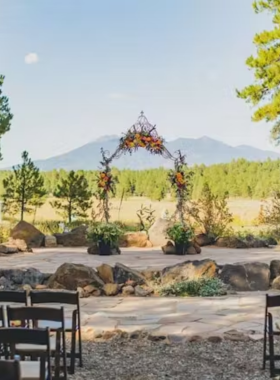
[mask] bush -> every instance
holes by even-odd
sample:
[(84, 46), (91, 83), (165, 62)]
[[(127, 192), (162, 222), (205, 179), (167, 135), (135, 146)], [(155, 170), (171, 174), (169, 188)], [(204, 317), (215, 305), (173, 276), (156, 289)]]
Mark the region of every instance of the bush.
[(123, 233), (122, 229), (116, 224), (114, 223), (95, 223), (89, 228), (88, 233), (88, 238), (90, 241), (98, 243), (103, 242), (107, 244), (109, 244), (113, 247), (117, 246), (119, 242), (119, 240)]
[(197, 226), (201, 228), (203, 233), (209, 236), (219, 237), (224, 236), (229, 234), (230, 232), (229, 224), (233, 221), (233, 216), (229, 211), (227, 203), (228, 199), (227, 193), (220, 197), (219, 197), (211, 192), (209, 185), (205, 183), (202, 191), (200, 199), (197, 201), (190, 201), (187, 207), (187, 213), (191, 222), (193, 219)]
[(8, 241), (10, 236), (11, 228), (8, 226), (4, 225), (0, 225), (0, 242), (1, 244)]
[(82, 225), (89, 225), (89, 221), (87, 220), (80, 220), (72, 221), (71, 223), (67, 223), (57, 220), (46, 220), (44, 221), (39, 221), (34, 223), (34, 226), (40, 230), (40, 231), (46, 235), (52, 235), (56, 233), (62, 233), (63, 231), (61, 227), (60, 226), (61, 223), (64, 223), (65, 228), (66, 228), (70, 230), (74, 228), (78, 227)]
[(188, 244), (194, 236), (193, 231), (190, 227), (185, 226), (181, 223), (175, 223), (174, 225), (169, 228), (168, 228), (166, 232), (168, 237), (173, 241), (178, 244)]
[(225, 286), (219, 278), (213, 278), (209, 279), (207, 278), (203, 278), (198, 280), (186, 281), (172, 284), (162, 288), (160, 291), (160, 296), (195, 296), (204, 297), (221, 296), (226, 294)]

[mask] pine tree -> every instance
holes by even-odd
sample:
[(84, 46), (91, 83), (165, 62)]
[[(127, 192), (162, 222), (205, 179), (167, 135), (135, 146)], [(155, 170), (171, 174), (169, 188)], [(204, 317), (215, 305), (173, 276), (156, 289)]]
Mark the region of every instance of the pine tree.
[[(10, 109), (9, 105), (9, 101), (8, 97), (4, 96), (2, 91), (2, 87), (4, 82), (5, 77), (1, 75), (0, 76), (0, 138), (7, 132), (10, 130), (11, 123), (13, 116)], [(0, 152), (0, 159), (2, 159), (2, 156)]]
[(91, 199), (92, 193), (88, 190), (89, 186), (84, 174), (80, 174), (70, 171), (65, 178), (62, 178), (60, 182), (57, 186), (54, 192), (54, 197), (58, 199), (51, 203), (52, 207), (56, 208), (60, 214), (67, 218), (67, 219), (70, 224), (74, 216), (83, 218), (87, 216), (86, 211), (91, 207), (92, 203)]
[(246, 62), (247, 66), (254, 71), (255, 80), (254, 84), (247, 86), (241, 91), (237, 91), (237, 96), (247, 101), (257, 108), (254, 113), (252, 119), (254, 121), (259, 121), (263, 120), (274, 123), (271, 132), (271, 137), (278, 143), (280, 143), (280, 0), (256, 0), (253, 4), (255, 12), (259, 13), (267, 11), (271, 14), (274, 27), (272, 30), (263, 32), (256, 34), (253, 41), (257, 50), (257, 55), (249, 57)]
[(22, 164), (15, 167), (13, 167), (13, 173), (3, 179), (3, 183), (4, 191), (3, 198), (4, 210), (9, 212), (14, 215), (20, 212), (20, 219), (23, 220), (25, 211), (28, 213), (32, 211), (32, 207), (42, 203), (42, 199), (44, 199), (46, 192), (44, 188), (44, 180), (40, 173), (39, 168), (37, 168), (29, 157), (27, 152), (25, 150), (22, 154)]

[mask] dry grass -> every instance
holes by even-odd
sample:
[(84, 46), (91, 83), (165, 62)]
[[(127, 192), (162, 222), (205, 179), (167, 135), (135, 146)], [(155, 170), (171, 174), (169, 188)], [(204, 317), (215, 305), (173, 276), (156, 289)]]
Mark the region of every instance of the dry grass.
[[(172, 213), (175, 209), (175, 203), (167, 200), (161, 201), (152, 201), (148, 198), (132, 197), (123, 201), (120, 209), (120, 199), (113, 199), (111, 202), (111, 215), (113, 220), (119, 220), (127, 222), (137, 222), (138, 220), (136, 213), (140, 208), (142, 204), (148, 207), (151, 205), (155, 212), (155, 216), (159, 217), (165, 209)], [(243, 199), (231, 199), (229, 202), (229, 207), (235, 218), (235, 224), (238, 226), (242, 226), (247, 227), (251, 225), (253, 220), (257, 217), (260, 207), (262, 201)], [(61, 216), (51, 207), (50, 202), (52, 200), (48, 200), (41, 208), (37, 210), (36, 216), (36, 220), (62, 220)], [(25, 218), (29, 221), (33, 221), (33, 215), (29, 215)]]

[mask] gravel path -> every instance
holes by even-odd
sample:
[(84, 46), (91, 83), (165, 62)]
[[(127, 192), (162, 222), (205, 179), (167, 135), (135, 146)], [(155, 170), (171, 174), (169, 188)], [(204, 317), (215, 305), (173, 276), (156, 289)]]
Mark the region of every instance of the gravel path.
[(106, 342), (84, 342), (84, 368), (77, 368), (75, 375), (70, 377), (71, 380), (162, 380), (168, 379), (173, 380), (260, 380), (270, 379), (269, 370), (261, 371), (262, 359), (262, 342), (239, 342), (223, 341), (219, 343), (210, 343), (206, 341), (172, 345), (161, 342), (154, 342), (142, 339), (132, 340), (119, 338)]

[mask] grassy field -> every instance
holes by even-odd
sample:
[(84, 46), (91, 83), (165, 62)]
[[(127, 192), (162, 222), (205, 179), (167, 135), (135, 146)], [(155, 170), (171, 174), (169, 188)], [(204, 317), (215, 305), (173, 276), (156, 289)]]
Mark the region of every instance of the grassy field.
[[(120, 220), (124, 222), (134, 222), (138, 221), (136, 213), (140, 209), (142, 204), (147, 207), (151, 205), (155, 212), (156, 217), (160, 216), (164, 210), (168, 210), (171, 214), (175, 209), (175, 203), (171, 201), (152, 201), (146, 198), (133, 197), (123, 201), (120, 206), (120, 199), (113, 199), (111, 202), (111, 215), (113, 220)], [(234, 224), (241, 227), (244, 226), (248, 226), (252, 225), (252, 221), (257, 217), (260, 209), (261, 201), (245, 199), (229, 199), (229, 207), (234, 216)], [(60, 220), (63, 218), (51, 207), (49, 199), (36, 213), (36, 221), (51, 220)], [(32, 214), (26, 216), (26, 220), (32, 222), (34, 217)]]

